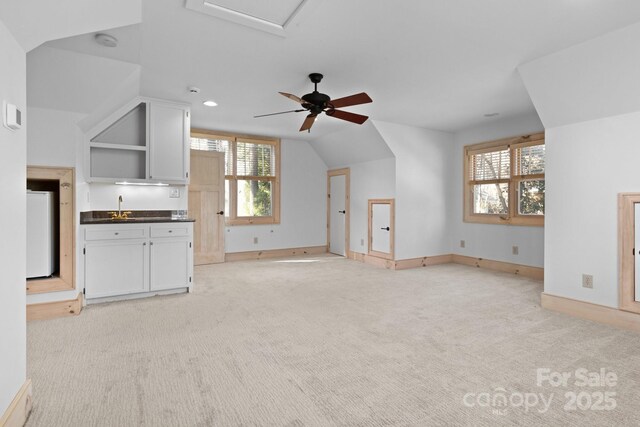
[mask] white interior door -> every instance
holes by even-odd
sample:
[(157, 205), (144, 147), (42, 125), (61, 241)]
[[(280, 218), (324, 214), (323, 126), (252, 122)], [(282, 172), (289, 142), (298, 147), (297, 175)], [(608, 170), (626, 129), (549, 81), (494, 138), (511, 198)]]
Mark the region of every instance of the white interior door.
[(372, 204), (372, 235), (371, 248), (373, 251), (387, 254), (391, 253), (391, 241), (390, 237), (391, 223), (391, 204)]
[(635, 210), (634, 226), (635, 234), (634, 238), (635, 256), (635, 301), (640, 302), (640, 254), (638, 253), (640, 249), (640, 204), (636, 203), (634, 206)]
[(394, 207), (395, 203), (394, 199), (370, 199), (368, 202), (368, 255), (391, 260), (394, 260), (394, 232), (395, 220)]
[(346, 200), (346, 175), (336, 175), (330, 177), (329, 218), (329, 222), (330, 228), (329, 233), (330, 237), (329, 242), (329, 252), (342, 256), (346, 256), (345, 247)]

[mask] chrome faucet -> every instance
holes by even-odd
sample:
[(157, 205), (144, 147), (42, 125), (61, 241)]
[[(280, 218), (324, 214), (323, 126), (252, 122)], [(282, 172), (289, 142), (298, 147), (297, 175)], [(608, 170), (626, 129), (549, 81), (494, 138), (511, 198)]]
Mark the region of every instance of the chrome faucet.
[(132, 213), (133, 212), (128, 211), (122, 212), (121, 206), (123, 202), (123, 198), (122, 195), (119, 195), (118, 200), (118, 211), (116, 212), (112, 211), (108, 213), (111, 215), (111, 220), (120, 219), (128, 219), (128, 215)]

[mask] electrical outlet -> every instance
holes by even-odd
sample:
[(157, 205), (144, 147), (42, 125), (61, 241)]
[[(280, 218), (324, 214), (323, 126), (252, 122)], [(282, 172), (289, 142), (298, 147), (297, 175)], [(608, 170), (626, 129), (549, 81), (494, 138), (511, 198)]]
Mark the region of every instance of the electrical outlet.
[(258, 243), (258, 237), (254, 237), (253, 239), (253, 243), (256, 244)]
[(178, 188), (170, 188), (169, 198), (180, 198), (180, 189)]
[(460, 240), (460, 246), (461, 248), (465, 248), (466, 247), (466, 243), (465, 240)]
[(585, 288), (593, 289), (593, 275), (582, 274), (582, 286)]
[(517, 246), (512, 246), (512, 254), (514, 255), (518, 255), (519, 253), (519, 247)]
[(364, 241), (363, 237), (360, 241), (360, 245), (363, 246), (364, 246)]

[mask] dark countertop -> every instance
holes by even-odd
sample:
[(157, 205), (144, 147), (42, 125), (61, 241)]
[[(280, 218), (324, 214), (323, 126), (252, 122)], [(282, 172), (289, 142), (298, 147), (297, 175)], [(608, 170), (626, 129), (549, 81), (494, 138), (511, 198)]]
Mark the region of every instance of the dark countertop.
[(195, 222), (195, 219), (189, 218), (175, 218), (176, 211), (164, 210), (146, 210), (142, 211), (125, 211), (130, 212), (127, 219), (111, 219), (110, 211), (96, 211), (80, 212), (80, 225), (93, 224), (113, 224), (136, 223), (165, 223), (188, 222)]

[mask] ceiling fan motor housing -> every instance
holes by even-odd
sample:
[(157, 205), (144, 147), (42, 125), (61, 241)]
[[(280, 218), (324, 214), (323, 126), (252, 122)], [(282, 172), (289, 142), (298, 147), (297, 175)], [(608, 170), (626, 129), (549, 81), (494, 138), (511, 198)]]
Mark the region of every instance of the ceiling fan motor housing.
[[(326, 105), (331, 99), (328, 95), (315, 91), (313, 92), (302, 96), (302, 100), (307, 104), (309, 104), (309, 110), (315, 114), (319, 114), (323, 110)], [(303, 104), (303, 107), (307, 108), (307, 105)]]

